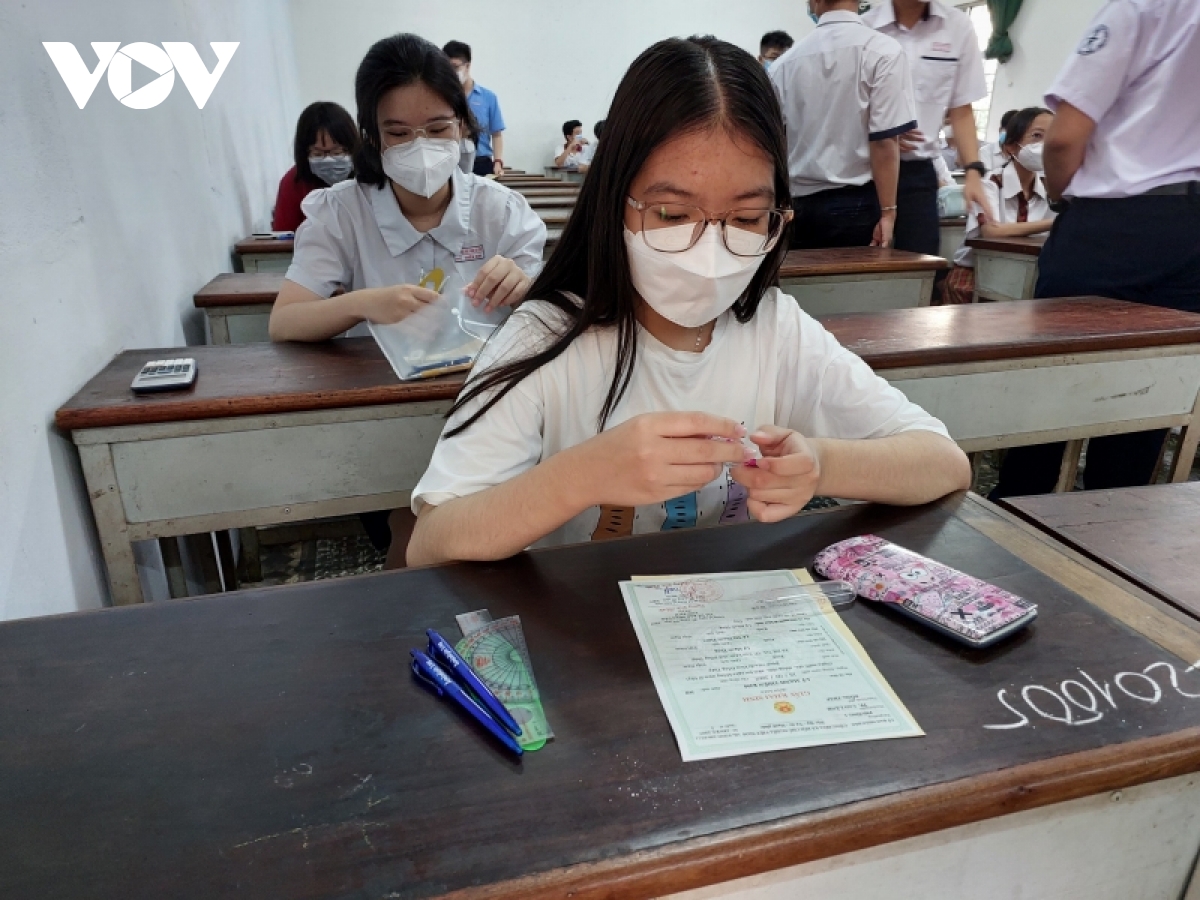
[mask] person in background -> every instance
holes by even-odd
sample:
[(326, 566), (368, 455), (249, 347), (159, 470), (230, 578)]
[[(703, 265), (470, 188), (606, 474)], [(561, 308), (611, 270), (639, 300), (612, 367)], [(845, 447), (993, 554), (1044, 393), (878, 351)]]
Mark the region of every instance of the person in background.
[(987, 142), (980, 147), (980, 160), (990, 172), (1000, 168), (1004, 165), (1008, 158), (1003, 148), (1006, 141), (1006, 132), (1009, 124), (1018, 111), (1014, 109), (1005, 112), (1000, 119), (998, 139), (993, 142)]
[(459, 167), (465, 174), (474, 174), (474, 164), (476, 156), (479, 136), (479, 128), (472, 115), (465, 125), (466, 132), (461, 140)]
[(857, 246), (889, 246), (895, 221), (899, 155), (898, 135), (917, 127), (906, 55), (896, 41), (866, 26), (857, 13), (858, 0), (809, 0), (810, 11), (819, 17), (818, 26), (772, 67), (768, 76), (779, 98), (787, 135), (790, 184), (794, 216), (790, 247), (806, 249)]
[(272, 231), (294, 231), (305, 218), (301, 205), (310, 192), (330, 186), (351, 177), (353, 170), (352, 157), (358, 142), (358, 129), (349, 113), (335, 102), (317, 102), (308, 106), (298, 118), (294, 142), (294, 165), (280, 180), (272, 220)]
[(478, 127), (478, 136), (475, 142), (474, 174), (484, 176), (502, 174), (504, 168), (503, 157), (504, 149), (503, 134), (505, 125), (496, 94), (476, 83), (471, 74), (472, 56), (471, 47), (462, 41), (452, 40), (445, 44), (443, 51), (450, 60), (467, 96), (469, 106)]
[[(1021, 110), (1010, 117), (1003, 146), (1006, 162), (1001, 168), (989, 174), (984, 187), (994, 218), (986, 221), (975, 207), (968, 211), (965, 240), (981, 236), (985, 238), (1024, 237), (1047, 233), (1056, 215), (1050, 208), (1042, 178), (1042, 151), (1044, 138), (1055, 116), (1046, 108), (1032, 107)], [(970, 303), (973, 299), (975, 278), (973, 250), (964, 244), (955, 254), (953, 268), (943, 284), (943, 302), (951, 304)]]
[(750, 54), (714, 37), (662, 40), (638, 56), (616, 89), (605, 133), (606, 154), (598, 154), (558, 245), (528, 300), (486, 346), (450, 414), (427, 471), (411, 494), (418, 520), (407, 555), (411, 565), (506, 558), (524, 549), (675, 529), (724, 526), (751, 519), (773, 523), (798, 513), (815, 493), (897, 504), (920, 504), (969, 486), (971, 466), (939, 422), (870, 370), (776, 286), (790, 212), (785, 134), (779, 106), (763, 71)]
[(975, 203), (990, 218), (982, 183), (987, 170), (979, 159), (972, 103), (987, 96), (982, 55), (975, 32), (967, 14), (938, 0), (883, 0), (862, 17), (868, 25), (897, 40), (907, 53), (916, 100), (918, 128), (900, 137), (901, 156), (894, 241), (895, 248), (937, 256), (940, 249), (937, 172), (932, 159), (938, 155), (938, 131), (947, 114), (956, 139), (957, 161), (967, 174), (962, 190), (967, 204)]
[(555, 143), (557, 153), (554, 157), (554, 166), (565, 168), (577, 168), (588, 161), (589, 157), (585, 156), (585, 149), (590, 142), (583, 134), (582, 122), (578, 120), (569, 120), (563, 124), (562, 129), (563, 140)]
[(947, 169), (954, 172), (958, 167), (957, 145), (954, 136), (953, 127), (947, 118), (943, 125), (938, 147), (939, 153)]
[(769, 72), (775, 60), (792, 48), (794, 41), (786, 31), (776, 30), (764, 34), (760, 42), (759, 54), (757, 58), (760, 64)]
[[(1112, 0), (1101, 9), (1045, 96), (1046, 104), (1057, 113), (1044, 143), (1045, 187), (1059, 215), (1040, 257), (1035, 297), (1100, 296), (1200, 313), (1200, 105), (1195, 98), (1200, 81), (1200, 4), (1192, 0)], [(1161, 429), (1089, 439), (1083, 481), (1086, 490), (1147, 485), (1155, 472), (1167, 432)], [(1065, 446), (1057, 443), (1008, 450), (993, 497), (1045, 493), (1054, 490)]]
[(599, 120), (595, 123), (593, 131), (594, 140), (584, 145), (583, 152), (583, 160), (579, 165), (578, 169), (580, 173), (586, 173), (589, 169), (598, 147), (600, 138), (605, 126), (605, 120)]

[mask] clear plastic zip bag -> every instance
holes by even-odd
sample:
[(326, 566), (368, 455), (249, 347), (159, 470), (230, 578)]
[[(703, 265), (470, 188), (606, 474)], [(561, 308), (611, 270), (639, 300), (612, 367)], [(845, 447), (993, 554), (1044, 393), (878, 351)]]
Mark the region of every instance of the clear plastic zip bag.
[(419, 286), (439, 291), (438, 299), (397, 323), (386, 325), (369, 323), (369, 329), (399, 378), (403, 381), (423, 379), (469, 369), (489, 337), (508, 317), (510, 308), (502, 307), (486, 313), (482, 307), (475, 307), (465, 292), (467, 284), (457, 273), (444, 274), (439, 268), (420, 279)]

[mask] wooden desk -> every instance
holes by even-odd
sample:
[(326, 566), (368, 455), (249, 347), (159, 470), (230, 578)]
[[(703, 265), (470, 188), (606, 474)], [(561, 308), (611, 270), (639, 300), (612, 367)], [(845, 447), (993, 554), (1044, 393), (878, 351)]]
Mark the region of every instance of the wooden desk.
[(532, 194), (524, 195), (531, 208), (536, 210), (549, 208), (566, 207), (573, 207), (578, 197), (578, 192), (574, 193), (560, 193)]
[(562, 227), (548, 227), (546, 240), (543, 253), (543, 259), (547, 259), (561, 237), (562, 231)]
[(1019, 515), (1101, 564), (1138, 584), (1141, 588), (1200, 619), (1200, 583), (1195, 576), (1200, 569), (1200, 482), (1107, 490), (1101, 490), (1006, 499), (1003, 504), (1015, 510)]
[(235, 253), (244, 273), (267, 272), (285, 273), (290, 265), (294, 248), (294, 240), (266, 239), (250, 237), (238, 242), (235, 246)]
[(966, 241), (966, 245), (974, 250), (976, 276), (975, 300), (992, 300), (997, 301), (1033, 298), (1038, 272), (1038, 258), (1046, 239), (1046, 234), (1023, 238), (972, 238)]
[(930, 305), (936, 272), (949, 268), (946, 260), (937, 257), (883, 248), (856, 247), (819, 250), (793, 250), (787, 254), (780, 272), (780, 287), (795, 298), (800, 306), (812, 315), (877, 311)]
[(966, 230), (966, 216), (941, 217), (939, 221), (940, 246), (939, 255), (948, 261), (952, 263), (955, 254), (964, 242)]
[(568, 183), (580, 183), (586, 178), (586, 172), (581, 172), (577, 169), (553, 166), (546, 166), (544, 170), (547, 176), (552, 179), (559, 179)]
[[(709, 897), (742, 889), (750, 876), (775, 879), (778, 897), (810, 896), (808, 860), (841, 878), (839, 897), (878, 896), (881, 882), (897, 897), (964, 897), (964, 870), (985, 897), (1062, 898), (1055, 886), (1078, 885), (1091, 900), (1179, 896), (1200, 842), (1200, 702), (1178, 692), (1200, 692), (1188, 661), (1200, 658), (1198, 635), (1129, 585), (978, 499), (963, 496), (909, 510), (861, 505), (802, 516), (776, 526), (744, 525), (670, 533), (521, 555), (507, 562), (423, 569), (0, 624), (0, 896), (149, 898), (277, 897), (644, 898), (710, 885)], [(804, 566), (828, 543), (871, 530), (1037, 600), (1042, 614), (1030, 631), (990, 651), (963, 650), (877, 606), (859, 603), (842, 617), (927, 733), (923, 738), (847, 744), (683, 764), (616, 586), (629, 575)], [(555, 741), (515, 764), (467, 721), (411, 682), (407, 650), (424, 646), (427, 626), (453, 634), (455, 614), (483, 607), (497, 617), (520, 613)], [(1065, 725), (1096, 716), (1055, 702), (1064, 685), (1085, 703), (1087, 676), (1109, 686), (1114, 708), (1091, 692), (1100, 716), (1087, 724)], [(918, 874), (902, 867), (913, 841), (937, 842), (930, 864)], [(891, 851), (882, 873), (860, 862), (872, 846)]]
[(573, 211), (573, 206), (559, 206), (547, 208), (541, 208), (534, 210), (547, 226), (564, 226)]
[(136, 396), (128, 385), (145, 360), (178, 354), (177, 350), (141, 350), (122, 353), (57, 413), (57, 426), (70, 432), (79, 449), (115, 604), (141, 602), (142, 594), (131, 547), (134, 541), (291, 522), (403, 506), (428, 463), (447, 409), (462, 384), (463, 375), (412, 383), (400, 383), (371, 337), (314, 344), (241, 344), (187, 348), (197, 362), (197, 383), (189, 391)]
[(571, 190), (571, 186), (562, 186), (550, 181), (547, 185), (512, 185), (512, 189), (528, 198), (541, 197), (569, 198), (573, 201), (578, 198), (579, 190)]
[(275, 272), (219, 274), (194, 295), (194, 305), (204, 312), (208, 325), (209, 343), (214, 344), (246, 343), (269, 341), (268, 326), (271, 310), (284, 280), (283, 274)]

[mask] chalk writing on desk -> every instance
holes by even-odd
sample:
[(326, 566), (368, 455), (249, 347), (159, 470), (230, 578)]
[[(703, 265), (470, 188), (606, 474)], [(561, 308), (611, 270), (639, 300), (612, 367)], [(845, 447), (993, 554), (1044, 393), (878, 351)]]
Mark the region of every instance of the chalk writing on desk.
[[(1180, 674), (1172, 663), (1160, 661), (1151, 664), (1140, 672), (1122, 671), (1113, 676), (1112, 682), (1099, 682), (1083, 669), (1078, 670), (1082, 677), (1063, 680), (1056, 689), (1038, 684), (1030, 684), (1019, 689), (1020, 702), (1010, 701), (1007, 688), (998, 690), (997, 699), (1004, 708), (1017, 717), (1015, 721), (998, 724), (987, 724), (982, 727), (991, 730), (1010, 730), (1032, 725), (1031, 718), (1022, 711), (1023, 706), (1039, 718), (1071, 726), (1086, 725), (1101, 721), (1108, 713), (1139, 703), (1154, 706), (1172, 692), (1190, 700), (1200, 699), (1200, 692), (1190, 692), (1180, 685)], [(1181, 673), (1186, 676), (1200, 671), (1200, 660)], [(1194, 677), (1195, 687), (1200, 688), (1200, 679)], [(1159, 681), (1165, 674), (1166, 682)]]

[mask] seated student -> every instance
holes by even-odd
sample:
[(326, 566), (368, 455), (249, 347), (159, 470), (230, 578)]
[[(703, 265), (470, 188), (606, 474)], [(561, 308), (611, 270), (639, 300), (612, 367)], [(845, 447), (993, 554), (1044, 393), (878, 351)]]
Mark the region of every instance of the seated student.
[(557, 149), (553, 164), (558, 167), (575, 168), (589, 160), (584, 151), (590, 142), (583, 134), (582, 123), (578, 120), (569, 120), (562, 125), (563, 140), (555, 145)]
[(1017, 114), (1018, 110), (1013, 109), (1005, 112), (1001, 117), (997, 141), (984, 143), (980, 147), (980, 160), (989, 172), (1004, 165), (1007, 157), (1003, 149), (1006, 139), (1006, 130), (1013, 117)]
[(794, 41), (787, 32), (780, 30), (765, 33), (760, 41), (760, 50), (757, 60), (763, 67), (768, 72), (775, 61), (794, 45)]
[[(788, 174), (782, 117), (766, 75), (749, 54), (713, 37), (661, 40), (636, 59), (617, 88), (605, 130), (606, 154), (597, 156), (561, 240), (525, 303), (488, 344), (455, 406), (428, 468), (412, 495), (418, 521), (407, 553), (410, 564), (505, 558), (526, 548), (754, 519), (772, 523), (797, 513), (816, 493), (900, 504), (923, 503), (970, 485), (970, 465), (937, 421), (876, 375), (775, 286), (786, 247)], [(749, 464), (752, 443), (764, 457)]]
[(605, 120), (598, 120), (594, 126), (594, 140), (584, 145), (582, 156), (583, 160), (578, 166), (580, 173), (586, 173), (589, 169), (596, 152), (598, 148), (601, 135), (604, 129)]
[[(493, 307), (520, 303), (539, 268), (547, 229), (523, 196), (494, 181), (460, 171), (461, 139), (467, 133), (470, 114), (465, 96), (449, 60), (435, 46), (415, 35), (401, 34), (379, 41), (367, 52), (356, 74), (356, 96), (362, 140), (355, 162), (356, 178), (310, 196), (302, 207), (308, 219), (297, 232), (294, 257), (272, 311), (269, 326), (272, 340), (325, 340), (365, 321), (394, 324), (438, 297), (434, 289), (452, 272), (468, 284), (467, 293), (475, 303)], [(347, 293), (332, 296), (340, 286)]]
[(353, 171), (352, 155), (358, 144), (358, 130), (352, 117), (342, 106), (332, 102), (317, 102), (308, 106), (298, 118), (294, 142), (294, 165), (280, 180), (272, 221), (272, 229), (276, 231), (294, 231), (305, 218), (301, 205), (310, 192), (336, 184), (350, 177)]
[[(975, 238), (1022, 237), (1049, 232), (1056, 214), (1050, 210), (1042, 177), (1042, 147), (1045, 135), (1053, 119), (1053, 114), (1045, 108), (1031, 107), (1019, 111), (1010, 119), (1003, 148), (1007, 162), (983, 180), (983, 189), (996, 219), (987, 222), (976, 206), (968, 212), (965, 239)], [(973, 250), (964, 244), (955, 254), (953, 268), (943, 284), (943, 302), (953, 304), (972, 303), (975, 281)]]

